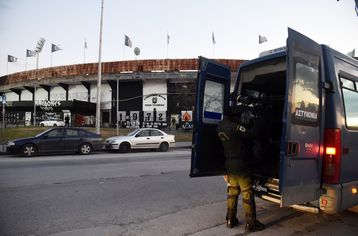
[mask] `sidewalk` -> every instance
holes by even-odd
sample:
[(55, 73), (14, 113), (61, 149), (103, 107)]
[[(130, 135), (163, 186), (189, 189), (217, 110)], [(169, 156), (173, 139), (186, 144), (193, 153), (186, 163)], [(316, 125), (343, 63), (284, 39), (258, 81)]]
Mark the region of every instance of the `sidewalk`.
[[(192, 143), (190, 142), (176, 142), (175, 147), (175, 149), (191, 149)], [(6, 145), (0, 145), (0, 154), (5, 154), (6, 152)]]
[(192, 143), (190, 142), (176, 142), (175, 144), (175, 148), (187, 148), (191, 149)]

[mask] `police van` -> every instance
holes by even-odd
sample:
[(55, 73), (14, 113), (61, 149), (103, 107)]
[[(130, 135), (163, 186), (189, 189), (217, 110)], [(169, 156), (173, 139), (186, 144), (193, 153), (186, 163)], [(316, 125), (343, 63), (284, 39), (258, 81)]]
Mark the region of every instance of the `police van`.
[[(255, 102), (267, 107), (264, 116), (269, 136), (269, 147), (262, 158), (262, 168), (254, 171), (254, 186), (255, 194), (264, 199), (279, 203), (281, 207), (303, 204), (313, 204), (324, 212), (333, 213), (358, 205), (358, 61), (352, 57), (340, 53), (326, 45), (320, 45), (307, 37), (289, 28), (286, 49), (242, 63), (239, 68), (237, 80), (233, 91), (234, 97), (247, 96), (253, 97)], [(193, 144), (190, 177), (221, 175), (225, 172), (225, 159), (222, 145), (216, 133), (217, 124), (222, 120), (224, 110), (230, 105), (230, 69), (213, 61), (200, 57), (199, 62), (193, 133)]]

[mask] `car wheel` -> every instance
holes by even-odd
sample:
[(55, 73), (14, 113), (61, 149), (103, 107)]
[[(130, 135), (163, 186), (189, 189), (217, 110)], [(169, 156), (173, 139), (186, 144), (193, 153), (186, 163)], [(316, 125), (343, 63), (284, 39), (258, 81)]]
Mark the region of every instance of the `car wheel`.
[(57, 127), (57, 124), (54, 124), (53, 127)]
[(40, 126), (44, 126), (44, 123), (41, 123)]
[(86, 155), (90, 154), (92, 150), (92, 146), (91, 145), (87, 143), (84, 143), (80, 145), (79, 148), (79, 153), (82, 155)]
[(127, 143), (122, 143), (121, 145), (120, 143), (119, 151), (125, 153), (129, 151), (130, 149), (130, 145)]
[(22, 154), (26, 157), (32, 157), (36, 155), (37, 153), (37, 149), (35, 145), (31, 144), (27, 144), (23, 146), (22, 150)]
[(167, 152), (169, 148), (169, 147), (168, 143), (164, 142), (162, 144), (161, 142), (159, 149), (161, 150), (159, 151), (166, 152)]

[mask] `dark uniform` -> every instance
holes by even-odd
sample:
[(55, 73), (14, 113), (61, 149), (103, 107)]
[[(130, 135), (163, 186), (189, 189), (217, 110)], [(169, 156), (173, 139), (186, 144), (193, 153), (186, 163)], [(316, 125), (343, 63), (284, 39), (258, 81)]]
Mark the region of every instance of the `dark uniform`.
[(251, 112), (242, 112), (239, 122), (232, 114), (225, 116), (222, 122), (221, 121), (217, 128), (218, 135), (223, 145), (226, 159), (225, 164), (227, 173), (226, 178), (228, 184), (227, 197), (227, 225), (230, 229), (238, 224), (238, 219), (236, 218), (238, 196), (241, 192), (242, 194), (243, 207), (245, 212), (246, 224), (245, 229), (248, 231), (254, 231), (261, 230), (265, 228), (263, 224), (256, 220), (256, 210), (253, 190), (252, 187), (253, 186), (251, 174), (253, 161), (253, 149), (254, 137), (258, 132), (257, 128), (260, 126)]
[(69, 126), (69, 116), (66, 116), (65, 119), (65, 126)]

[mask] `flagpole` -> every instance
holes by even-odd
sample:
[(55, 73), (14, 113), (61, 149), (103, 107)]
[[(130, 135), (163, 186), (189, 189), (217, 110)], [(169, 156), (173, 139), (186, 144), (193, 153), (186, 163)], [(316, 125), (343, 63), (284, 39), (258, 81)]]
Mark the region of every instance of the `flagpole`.
[(216, 44), (214, 32), (212, 32), (212, 52), (213, 54), (212, 56), (214, 59), (215, 55), (215, 44)]
[(169, 71), (169, 56), (168, 52), (169, 44), (169, 36), (167, 31), (167, 71)]
[(87, 46), (86, 39), (85, 37), (84, 50), (84, 63), (85, 65), (86, 55), (86, 48)]
[(167, 59), (169, 59), (168, 55), (169, 41), (169, 35), (167, 31)]
[(214, 43), (213, 43), (212, 47), (213, 59), (215, 56), (215, 52)]
[(125, 45), (123, 45), (123, 62), (125, 59)]
[(259, 40), (257, 41), (259, 41), (257, 49), (258, 53), (257, 51), (257, 56), (259, 56), (260, 52), (260, 33), (258, 34), (259, 36)]
[(100, 107), (101, 89), (101, 79), (102, 67), (101, 62), (102, 44), (102, 36), (103, 18), (103, 8), (104, 0), (102, 0), (101, 7), (101, 12), (100, 27), (99, 46), (99, 51), (98, 74), (97, 93), (96, 115), (96, 133), (99, 134), (100, 134)]
[(25, 73), (27, 69), (27, 56), (26, 54), (25, 65)]

